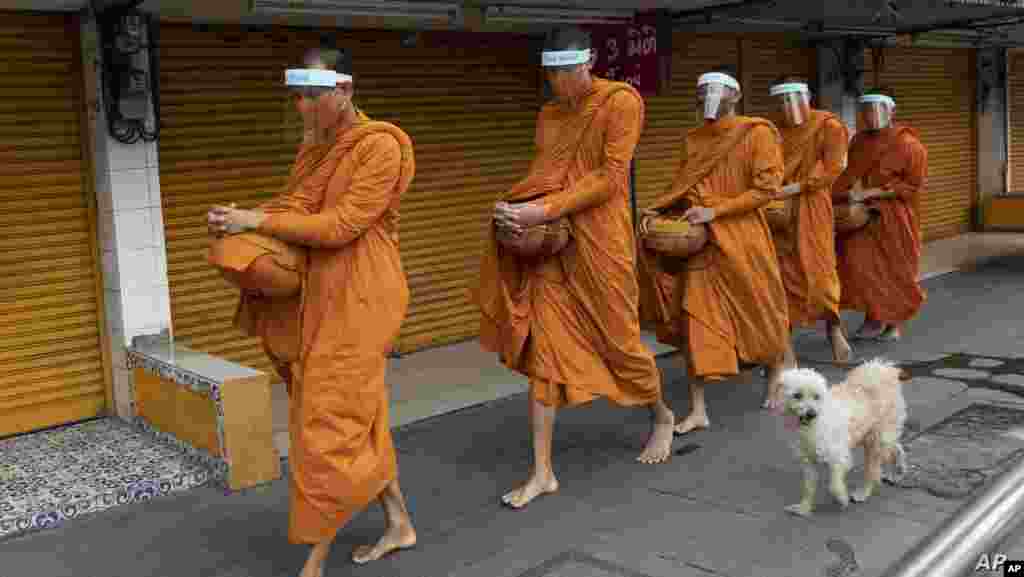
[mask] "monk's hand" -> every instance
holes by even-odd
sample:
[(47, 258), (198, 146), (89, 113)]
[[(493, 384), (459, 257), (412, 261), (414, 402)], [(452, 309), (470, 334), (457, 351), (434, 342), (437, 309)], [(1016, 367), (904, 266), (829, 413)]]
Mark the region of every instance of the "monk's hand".
[(498, 203), (495, 208), (495, 221), (499, 226), (513, 230), (521, 230), (547, 221), (543, 205), (535, 202), (512, 205), (505, 203)]
[(214, 206), (208, 214), (208, 227), (217, 235), (229, 234), (236, 234), (250, 230), (256, 230), (267, 216), (262, 211), (238, 209), (232, 205), (228, 207), (222, 206)]
[(703, 207), (695, 206), (690, 208), (683, 214), (683, 218), (693, 224), (701, 224), (711, 222), (715, 217), (715, 209), (708, 207)]

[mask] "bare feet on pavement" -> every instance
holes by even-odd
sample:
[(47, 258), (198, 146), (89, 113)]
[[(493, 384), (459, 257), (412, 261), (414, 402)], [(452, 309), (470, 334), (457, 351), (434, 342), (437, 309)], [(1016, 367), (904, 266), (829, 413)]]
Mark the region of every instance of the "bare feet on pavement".
[(559, 484), (553, 473), (542, 475), (534, 474), (524, 485), (506, 494), (502, 498), (502, 502), (506, 505), (517, 509), (522, 508), (536, 498), (542, 495), (556, 492), (559, 488)]
[(373, 545), (365, 545), (358, 547), (353, 551), (352, 558), (353, 562), (362, 565), (379, 559), (395, 551), (411, 548), (417, 544), (417, 535), (411, 525), (406, 524), (399, 526), (389, 527), (377, 543)]
[(700, 415), (690, 414), (683, 420), (677, 423), (674, 428), (674, 433), (677, 435), (684, 435), (694, 431), (697, 431), (706, 429), (710, 426), (710, 422), (706, 415)]
[(655, 408), (655, 414), (653, 420), (653, 430), (646, 446), (637, 461), (647, 464), (655, 464), (667, 461), (671, 454), (671, 448), (675, 418), (674, 413), (666, 407)]

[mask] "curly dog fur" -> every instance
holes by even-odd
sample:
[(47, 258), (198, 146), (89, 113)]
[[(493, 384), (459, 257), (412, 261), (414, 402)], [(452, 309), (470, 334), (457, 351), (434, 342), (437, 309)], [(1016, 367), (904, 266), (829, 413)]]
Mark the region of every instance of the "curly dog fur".
[[(901, 368), (881, 359), (875, 359), (852, 369), (843, 382), (830, 387), (822, 375), (812, 369), (800, 368), (784, 371), (780, 377), (783, 388), (785, 417), (797, 424), (799, 433), (794, 447), (798, 458), (803, 467), (803, 482), (800, 502), (786, 508), (788, 512), (807, 517), (814, 511), (819, 465), (828, 465), (831, 473), (830, 493), (844, 509), (851, 502), (864, 502), (881, 486), (883, 464), (896, 464), (896, 475), (887, 476), (887, 480), (897, 480), (906, 470), (905, 453), (900, 441), (907, 415), (901, 380)], [(858, 447), (864, 450), (864, 485), (852, 494), (847, 490), (846, 476), (853, 465), (852, 450)]]

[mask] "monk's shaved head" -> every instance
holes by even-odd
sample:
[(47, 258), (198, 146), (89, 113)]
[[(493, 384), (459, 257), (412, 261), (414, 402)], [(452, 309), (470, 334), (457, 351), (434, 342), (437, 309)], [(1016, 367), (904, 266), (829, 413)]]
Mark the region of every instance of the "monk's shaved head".
[(878, 95), (884, 95), (889, 97), (895, 99), (895, 94), (891, 87), (885, 86), (876, 86), (864, 90), (863, 95), (875, 94)]
[(788, 74), (777, 77), (772, 83), (773, 87), (775, 85), (791, 83), (799, 83), (808, 84), (808, 81), (804, 76)]
[(544, 51), (564, 51), (571, 50), (575, 51), (588, 50), (592, 48), (592, 39), (590, 33), (576, 26), (562, 26), (552, 30), (545, 36)]
[(726, 74), (737, 80), (739, 83), (739, 76), (736, 67), (730, 65), (724, 64), (712, 68), (709, 72), (717, 73)]
[(312, 48), (306, 51), (303, 61), (304, 66), (322, 68), (345, 74), (352, 74), (352, 67), (351, 54), (347, 51), (341, 48), (337, 47), (332, 37), (326, 36), (322, 36), (318, 47)]

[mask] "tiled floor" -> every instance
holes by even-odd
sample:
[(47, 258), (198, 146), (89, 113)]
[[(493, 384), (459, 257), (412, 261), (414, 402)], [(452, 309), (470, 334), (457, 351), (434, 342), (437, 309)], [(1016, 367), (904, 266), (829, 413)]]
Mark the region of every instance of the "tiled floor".
[(0, 440), (0, 539), (35, 530), (49, 528), (83, 515), (150, 498), (207, 484), (211, 479), (209, 469), (192, 461), (176, 448), (118, 419), (106, 418), (37, 433)]

